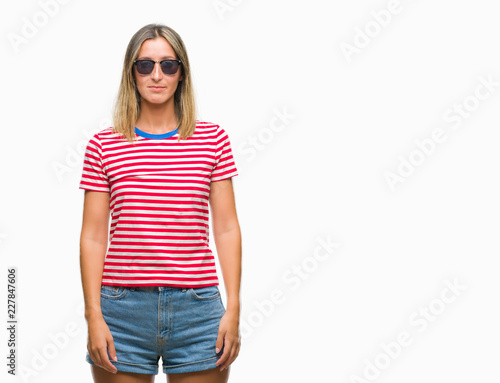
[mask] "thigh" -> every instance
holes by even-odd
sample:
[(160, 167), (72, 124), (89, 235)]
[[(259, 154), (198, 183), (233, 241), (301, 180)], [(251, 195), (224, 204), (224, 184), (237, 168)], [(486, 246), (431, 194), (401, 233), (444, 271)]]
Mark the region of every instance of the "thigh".
[(218, 354), (215, 350), (220, 321), (225, 312), (218, 286), (213, 285), (206, 287), (179, 289), (173, 291), (168, 303), (169, 320), (163, 325), (169, 328), (168, 337), (162, 345), (163, 370), (166, 374), (187, 373), (202, 371), (216, 368), (216, 362), (222, 355), (224, 351), (224, 345)]
[(170, 383), (224, 383), (228, 382), (229, 372), (231, 367), (230, 366), (222, 371), (221, 372), (217, 366), (215, 369), (185, 373), (167, 374), (167, 382)]
[[(110, 358), (110, 362), (121, 372), (156, 375), (158, 371), (158, 363), (159, 359), (156, 334), (157, 328), (157, 294), (153, 291), (138, 291), (138, 289), (126, 287), (107, 286), (103, 285), (101, 289), (101, 309), (103, 317), (111, 333), (118, 361), (114, 361)], [(87, 351), (86, 359), (88, 363), (95, 365)]]
[(155, 375), (118, 371), (116, 375), (100, 367), (95, 365), (91, 365), (93, 379), (95, 383), (155, 383)]

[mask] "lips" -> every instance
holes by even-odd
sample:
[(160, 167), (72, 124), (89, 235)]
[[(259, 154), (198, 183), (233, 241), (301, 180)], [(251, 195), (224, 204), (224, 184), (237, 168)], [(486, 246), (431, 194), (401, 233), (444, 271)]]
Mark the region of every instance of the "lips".
[(159, 91), (160, 91), (166, 88), (162, 87), (159, 87), (151, 86), (147, 88), (154, 90)]

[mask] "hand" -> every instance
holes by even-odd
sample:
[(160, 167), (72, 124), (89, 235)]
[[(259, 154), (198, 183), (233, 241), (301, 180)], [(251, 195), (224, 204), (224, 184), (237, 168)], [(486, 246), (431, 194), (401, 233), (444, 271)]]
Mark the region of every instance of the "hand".
[(219, 324), (218, 337), (216, 343), (216, 352), (224, 347), (224, 351), (222, 356), (216, 363), (220, 370), (220, 371), (230, 366), (236, 358), (238, 356), (241, 344), (241, 337), (239, 331), (239, 319), (238, 314), (230, 311), (226, 311)]
[(109, 347), (109, 354), (114, 361), (117, 361), (113, 338), (107, 324), (102, 317), (94, 318), (88, 321), (88, 342), (87, 349), (92, 360), (95, 364), (114, 374), (117, 374), (117, 369), (109, 360), (107, 351)]

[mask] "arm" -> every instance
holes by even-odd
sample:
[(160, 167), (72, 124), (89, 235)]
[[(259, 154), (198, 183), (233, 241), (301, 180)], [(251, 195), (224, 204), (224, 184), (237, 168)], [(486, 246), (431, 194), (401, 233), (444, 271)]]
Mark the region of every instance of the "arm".
[(224, 353), (217, 363), (221, 370), (229, 366), (238, 355), (240, 346), (239, 322), (240, 310), (241, 259), (241, 234), (236, 211), (232, 180), (232, 178), (211, 182), (211, 188), (209, 200), (212, 212), (213, 223), (212, 224), (215, 243), (223, 275), (227, 296), (227, 309), (219, 327), (219, 336), (217, 340), (216, 347), (221, 350), (224, 338)]
[(85, 306), (85, 316), (89, 329), (89, 337), (88, 348), (90, 356), (95, 363), (112, 372), (118, 371), (109, 361), (106, 353), (108, 344), (111, 357), (116, 356), (111, 334), (102, 316), (100, 300), (102, 276), (104, 267), (104, 261), (108, 244), (109, 216), (109, 206), (110, 196), (108, 192), (91, 191), (85, 190), (82, 228), (80, 240), (80, 259), (81, 277)]
[(96, 317), (102, 316), (100, 302), (100, 290), (104, 265), (104, 261), (107, 249), (108, 243), (109, 207), (109, 193), (85, 190), (84, 205), (82, 228), (80, 242), (80, 261), (82, 285), (83, 289), (85, 305), (85, 317), (87, 321)]

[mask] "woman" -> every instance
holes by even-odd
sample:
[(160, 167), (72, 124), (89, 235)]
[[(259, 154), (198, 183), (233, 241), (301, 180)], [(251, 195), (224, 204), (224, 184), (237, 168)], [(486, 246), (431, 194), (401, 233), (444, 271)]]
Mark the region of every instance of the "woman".
[[(88, 331), (87, 362), (91, 364), (94, 382), (154, 382), (160, 357), (169, 382), (227, 382), (230, 364), (237, 358), (241, 343), (239, 328), (241, 264), (241, 235), (236, 212), (231, 177), (238, 175), (227, 133), (217, 124), (196, 120), (194, 100), (188, 56), (180, 36), (168, 26), (152, 23), (140, 29), (132, 38), (127, 48), (120, 87), (115, 107), (113, 126), (96, 133), (89, 141), (86, 149), (80, 188), (85, 190), (83, 219), (80, 243), (80, 264)], [(227, 293), (227, 309), (222, 305), (214, 257), (209, 246), (209, 203), (212, 214), (213, 233)]]

